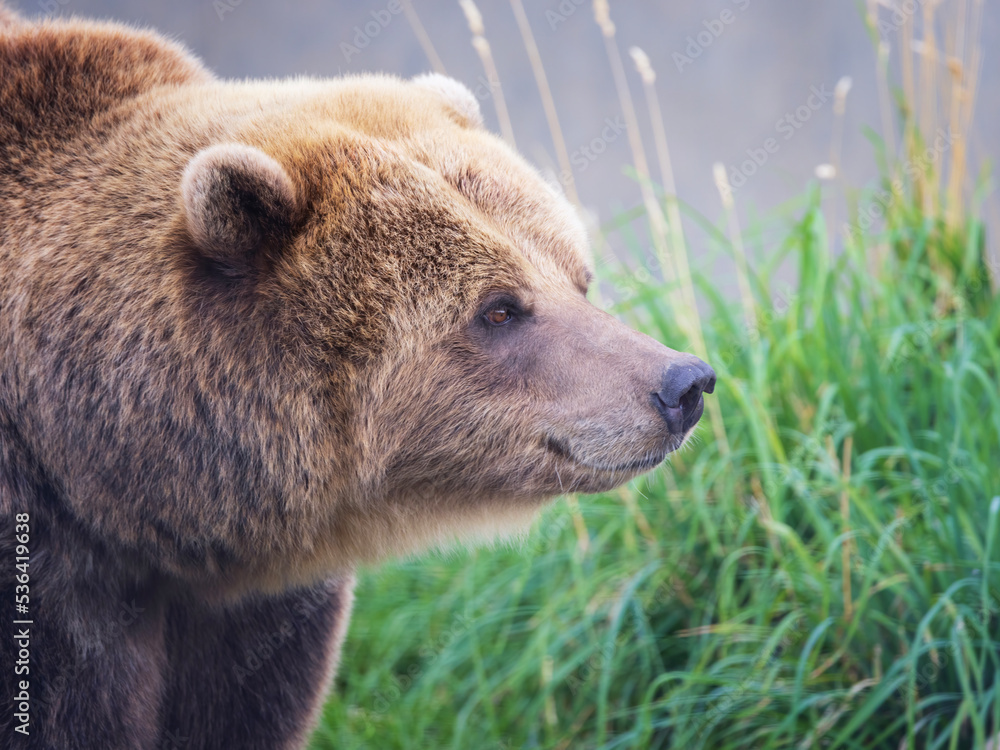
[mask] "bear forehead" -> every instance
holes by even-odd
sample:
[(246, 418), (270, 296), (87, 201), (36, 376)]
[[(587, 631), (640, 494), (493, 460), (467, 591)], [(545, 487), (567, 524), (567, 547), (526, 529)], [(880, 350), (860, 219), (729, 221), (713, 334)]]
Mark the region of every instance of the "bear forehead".
[(588, 236), (574, 208), (563, 195), (501, 140), (484, 129), (461, 121), (435, 93), (401, 80), (382, 76), (362, 76), (334, 82), (301, 81), (289, 87), (289, 100), (277, 107), (275, 123), (248, 128), (247, 138), (281, 160), (294, 162), (318, 217), (336, 234), (381, 238), (384, 252), (393, 252), (409, 241), (409, 254), (415, 259), (423, 252), (443, 253), (463, 251), (465, 261), (519, 266), (524, 274), (551, 280), (559, 276), (584, 289), (592, 277)]

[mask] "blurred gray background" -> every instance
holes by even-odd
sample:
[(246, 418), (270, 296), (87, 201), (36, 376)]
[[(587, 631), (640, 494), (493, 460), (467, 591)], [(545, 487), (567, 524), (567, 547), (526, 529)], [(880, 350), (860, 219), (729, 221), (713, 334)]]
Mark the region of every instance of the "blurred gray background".
[[(652, 59), (681, 199), (714, 222), (723, 215), (712, 174), (713, 162), (723, 162), (732, 173), (773, 137), (779, 146), (735, 194), (745, 227), (753, 215), (766, 214), (802, 191), (818, 164), (829, 161), (834, 122), (832, 98), (810, 97), (813, 91), (831, 92), (842, 75), (853, 79), (846, 110), (842, 175), (851, 187), (871, 186), (877, 173), (873, 148), (862, 129), (881, 131), (874, 48), (855, 0), (705, 0), (683, 2), (621, 1), (610, 5), (651, 161), (655, 160), (641, 84), (626, 50), (633, 44), (642, 47)], [(405, 13), (392, 0), (301, 0), (297, 3), (263, 0), (7, 0), (25, 15), (74, 15), (114, 19), (157, 29), (186, 44), (220, 75), (230, 77), (329, 76), (372, 70), (410, 76), (433, 69)], [(632, 160), (625, 133), (607, 123), (620, 124), (622, 111), (590, 0), (526, 0), (525, 7), (550, 81), (582, 203), (602, 221), (640, 203), (638, 187), (626, 171)], [(537, 166), (559, 172), (539, 93), (510, 4), (504, 0), (482, 0), (479, 4), (513, 122), (518, 146)], [(470, 43), (470, 31), (456, 1), (413, 0), (414, 7), (447, 72), (480, 93), (488, 124), (496, 131), (497, 119), (482, 66)], [(993, 53), (1000, 38), (1000, 11), (992, 0), (987, 0), (980, 32), (984, 51), (970, 160), (974, 172), (1000, 155), (1000, 68)], [(925, 0), (884, 1), (882, 37), (898, 60), (901, 30), (892, 20), (890, 5), (910, 10), (919, 20)], [(709, 237), (688, 221), (694, 257), (709, 251)], [(1000, 227), (995, 190), (983, 210), (992, 225)], [(789, 113), (797, 120), (793, 131), (778, 122)]]

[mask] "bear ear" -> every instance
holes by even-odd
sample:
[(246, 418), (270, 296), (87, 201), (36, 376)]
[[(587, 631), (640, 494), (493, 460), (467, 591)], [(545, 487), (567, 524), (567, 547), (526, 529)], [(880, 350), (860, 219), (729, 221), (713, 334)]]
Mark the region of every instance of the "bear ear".
[(438, 95), (463, 124), (469, 127), (484, 127), (484, 122), (478, 99), (470, 89), (455, 79), (436, 73), (419, 75), (413, 79), (413, 83)]
[(184, 172), (181, 183), (181, 190), (188, 229), (198, 249), (206, 258), (217, 263), (225, 272), (239, 274), (248, 270), (263, 251), (286, 240), (290, 235), (298, 213), (298, 202), (293, 182), (279, 163), (258, 149), (240, 144), (222, 144), (204, 149), (191, 160)]

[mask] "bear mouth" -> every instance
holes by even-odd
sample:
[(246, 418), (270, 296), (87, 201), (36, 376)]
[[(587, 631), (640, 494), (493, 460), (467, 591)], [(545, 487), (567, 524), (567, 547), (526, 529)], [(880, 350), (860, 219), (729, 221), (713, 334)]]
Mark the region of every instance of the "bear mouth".
[(640, 473), (653, 468), (663, 462), (669, 454), (675, 450), (680, 445), (670, 445), (665, 449), (649, 453), (641, 459), (621, 464), (609, 464), (589, 462), (576, 457), (568, 444), (564, 441), (549, 435), (545, 440), (546, 449), (564, 461), (593, 472), (621, 474), (626, 473)]

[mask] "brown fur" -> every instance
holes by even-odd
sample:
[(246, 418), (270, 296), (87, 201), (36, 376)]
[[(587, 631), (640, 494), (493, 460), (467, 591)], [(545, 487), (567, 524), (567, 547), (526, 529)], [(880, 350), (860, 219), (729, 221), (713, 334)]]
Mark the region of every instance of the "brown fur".
[[(74, 737), (80, 747), (157, 747), (167, 731), (195, 732), (192, 747), (225, 747), (223, 714), (254, 729), (240, 748), (303, 743), (332, 670), (348, 611), (353, 566), (456, 539), (474, 539), (524, 527), (543, 500), (565, 491), (605, 490), (654, 465), (685, 439), (702, 386), (711, 389), (704, 365), (627, 329), (585, 302), (589, 273), (585, 235), (570, 205), (504, 144), (481, 128), (474, 97), (454, 82), (430, 76), (410, 83), (387, 77), (233, 83), (217, 80), (183, 50), (153, 34), (83, 21), (20, 22), (0, 8), (0, 518), (5, 519), (0, 551), (7, 567), (14, 512), (32, 514), (32, 603), (39, 622), (39, 672), (75, 665), (83, 687), (68, 686), (36, 715), (38, 748)], [(305, 600), (317, 611), (295, 630), (294, 659), (273, 660), (255, 674), (257, 696), (272, 696), (282, 718), (264, 726), (246, 693), (224, 678), (242, 649)], [(109, 647), (100, 627), (131, 597), (144, 603), (140, 617)], [(655, 402), (678, 372), (697, 386), (682, 406)], [(492, 328), (480, 315), (493, 303), (519, 310), (510, 327)], [(104, 727), (105, 715), (90, 705), (115, 706), (115, 721)], [(663, 417), (685, 408), (683, 430)], [(5, 603), (13, 583), (7, 572), (0, 582)]]

